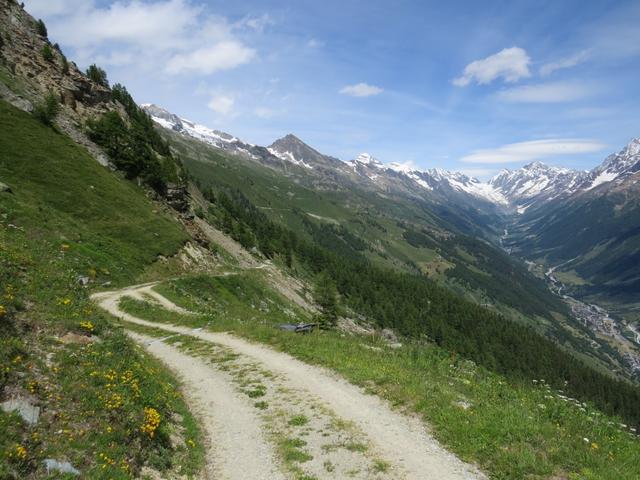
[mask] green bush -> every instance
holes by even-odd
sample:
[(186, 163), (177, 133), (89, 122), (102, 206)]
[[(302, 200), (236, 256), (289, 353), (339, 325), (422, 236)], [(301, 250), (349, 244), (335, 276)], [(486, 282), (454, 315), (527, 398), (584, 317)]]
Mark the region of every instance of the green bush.
[(43, 20), (39, 19), (36, 23), (36, 30), (39, 35), (46, 38), (48, 35), (47, 29), (45, 24)]
[(35, 105), (33, 112), (34, 116), (45, 125), (52, 126), (55, 118), (59, 112), (60, 106), (57, 95), (50, 91), (40, 104)]
[(49, 45), (46, 45), (42, 48), (41, 53), (44, 59), (49, 62), (53, 61), (54, 57), (53, 52)]
[(109, 87), (109, 83), (107, 77), (106, 71), (95, 64), (93, 64), (87, 69), (86, 73), (87, 77), (96, 83), (107, 88)]
[(62, 55), (62, 73), (64, 74), (68, 74), (69, 72), (69, 65), (66, 56)]

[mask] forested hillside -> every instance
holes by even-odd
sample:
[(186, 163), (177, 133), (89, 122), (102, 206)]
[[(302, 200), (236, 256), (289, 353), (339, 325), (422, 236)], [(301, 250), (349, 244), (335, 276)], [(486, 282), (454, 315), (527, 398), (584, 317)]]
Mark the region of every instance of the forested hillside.
[(640, 278), (637, 266), (640, 259), (640, 187), (636, 175), (617, 185), (604, 185), (597, 189), (545, 208), (536, 209), (519, 220), (510, 235), (509, 243), (518, 253), (534, 259), (539, 258), (546, 264), (552, 266), (561, 265), (560, 270), (577, 274), (576, 283), (568, 285), (576, 294), (601, 300), (612, 306), (637, 303), (637, 293), (640, 289)]
[(587, 398), (597, 403), (605, 410), (623, 412), (626, 418), (635, 423), (640, 423), (640, 389), (624, 381), (615, 380), (605, 374), (598, 373), (531, 329), (517, 324), (496, 313), (463, 299), (425, 277), (391, 270), (371, 263), (333, 230), (319, 228), (312, 231), (310, 240), (299, 236), (286, 227), (272, 221), (260, 211), (238, 190), (221, 188), (205, 191), (205, 197), (212, 203), (207, 212), (200, 212), (203, 216), (236, 238), (248, 248), (256, 247), (269, 258), (278, 259), (288, 266), (297, 268), (299, 274), (310, 275), (326, 274), (334, 281), (345, 305), (356, 313), (376, 322), (379, 327), (393, 328), (400, 333), (415, 338), (425, 337), (440, 346), (474, 360), (490, 369), (506, 374), (520, 381), (529, 381), (533, 378), (544, 378), (552, 384), (582, 398)]
[[(256, 161), (224, 152), (219, 149), (161, 128), (193, 179), (203, 190), (228, 189), (240, 191), (242, 195), (269, 219), (292, 230), (300, 237), (346, 256), (365, 259), (378, 266), (429, 278), (469, 301), (480, 304), (509, 319), (531, 327), (554, 341), (579, 354), (582, 358), (603, 371), (613, 371), (626, 377), (624, 358), (620, 353), (597, 337), (588, 327), (575, 320), (561, 298), (551, 293), (543, 280), (534, 276), (526, 265), (481, 237), (472, 237), (454, 223), (456, 216), (450, 211), (442, 217), (443, 208), (420, 199), (378, 194), (359, 188), (344, 189), (338, 184), (332, 189), (315, 189), (290, 177), (279, 169), (261, 165)], [(240, 234), (247, 245), (251, 244), (251, 232), (245, 231)]]

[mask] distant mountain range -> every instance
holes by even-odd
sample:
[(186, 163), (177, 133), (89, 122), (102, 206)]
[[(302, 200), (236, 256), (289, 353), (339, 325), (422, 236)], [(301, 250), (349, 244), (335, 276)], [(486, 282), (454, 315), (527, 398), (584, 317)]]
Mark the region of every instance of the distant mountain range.
[[(434, 168), (422, 170), (405, 164), (384, 163), (369, 153), (362, 153), (353, 159), (345, 161), (321, 153), (290, 133), (267, 147), (261, 147), (243, 141), (232, 135), (196, 124), (154, 105), (144, 105), (144, 109), (160, 125), (186, 138), (191, 138), (272, 169), (285, 180), (319, 192), (332, 192), (333, 196), (347, 198), (345, 208), (366, 209), (368, 205), (397, 217), (399, 211), (410, 222), (425, 215), (442, 228), (488, 242), (545, 269), (553, 268), (556, 280), (562, 278), (564, 293), (606, 305), (609, 311), (632, 323), (640, 320), (637, 310), (640, 286), (640, 139), (634, 139), (618, 153), (609, 156), (592, 171), (580, 171), (534, 162), (514, 170), (504, 170), (486, 182), (461, 173)], [(432, 236), (437, 254), (458, 269), (447, 271), (447, 276), (470, 279), (475, 274), (473, 262), (462, 268), (466, 260), (441, 242), (449, 233)], [(365, 242), (382, 244), (390, 238), (372, 239), (369, 231), (360, 238)], [(493, 273), (488, 277), (474, 279), (476, 289), (497, 276)], [(486, 270), (496, 260), (492, 253), (482, 268)], [(414, 234), (405, 232), (404, 236), (411, 242), (419, 243)]]
[(606, 185), (616, 184), (640, 170), (640, 139), (633, 139), (621, 152), (609, 156), (602, 164), (590, 171), (581, 171), (545, 165), (540, 162), (534, 162), (514, 170), (503, 170), (486, 183), (460, 172), (453, 172), (437, 168), (420, 170), (404, 164), (394, 163), (385, 164), (368, 153), (362, 153), (352, 160), (344, 161), (320, 153), (292, 134), (287, 135), (265, 148), (244, 142), (233, 135), (203, 126), (182, 118), (155, 105), (149, 104), (142, 106), (159, 125), (229, 152), (249, 157), (258, 161), (269, 164), (284, 162), (305, 169), (310, 176), (330, 173), (360, 183), (367, 183), (385, 189), (393, 188), (411, 191), (421, 196), (433, 192), (448, 198), (452, 195), (466, 196), (468, 201), (479, 200), (493, 204), (508, 213), (523, 214), (527, 209), (550, 201), (564, 199)]

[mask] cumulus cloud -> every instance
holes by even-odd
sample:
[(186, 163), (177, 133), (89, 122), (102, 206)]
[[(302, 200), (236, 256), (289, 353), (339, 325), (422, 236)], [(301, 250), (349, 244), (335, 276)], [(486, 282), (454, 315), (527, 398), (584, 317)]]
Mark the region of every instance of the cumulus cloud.
[(589, 50), (583, 50), (573, 55), (563, 59), (557, 61), (544, 64), (540, 69), (540, 75), (545, 76), (549, 75), (555, 71), (562, 69), (570, 68), (582, 63), (587, 60), (590, 54)]
[(460, 87), (468, 86), (473, 80), (479, 84), (488, 84), (501, 77), (505, 82), (511, 83), (531, 75), (529, 70), (530, 58), (524, 49), (517, 47), (513, 47), (504, 49), (495, 54), (480, 60), (477, 60), (467, 65), (464, 70), (463, 75), (452, 80), (453, 84)]
[(45, 17), (55, 15), (66, 14), (86, 8), (88, 4), (92, 3), (85, 0), (25, 0), (25, 8), (33, 15), (37, 17)]
[(382, 88), (364, 83), (357, 83), (359, 84), (349, 85), (342, 88), (339, 93), (351, 96), (358, 97), (367, 97), (377, 95), (383, 92)]
[(232, 97), (224, 95), (220, 95), (212, 98), (207, 105), (210, 109), (219, 114), (226, 115), (232, 112), (235, 101)]
[(599, 151), (607, 146), (594, 140), (580, 139), (545, 139), (541, 140), (530, 141), (508, 144), (492, 149), (485, 149), (477, 150), (468, 155), (462, 157), (462, 161), (468, 163), (490, 164), (511, 163), (520, 163), (543, 159), (549, 157), (582, 154)]
[[(55, 36), (61, 43), (79, 47), (95, 46), (108, 42), (116, 42), (122, 45), (131, 45), (154, 49), (175, 48), (186, 45), (190, 38), (189, 32), (199, 26), (201, 9), (191, 5), (184, 0), (168, 0), (157, 2), (143, 2), (138, 0), (130, 2), (115, 2), (104, 8), (97, 7), (90, 1), (86, 6), (76, 11), (64, 12), (63, 16), (53, 21), (52, 26), (56, 27)], [(223, 21), (217, 28), (226, 29)]]
[(497, 98), (503, 101), (515, 103), (558, 103), (575, 101), (589, 96), (593, 94), (594, 90), (591, 86), (574, 82), (554, 82), (552, 83), (547, 83), (521, 86), (503, 90), (497, 93)]
[(107, 59), (111, 65), (124, 65), (129, 58), (135, 58), (138, 64), (150, 65), (154, 69), (174, 73), (188, 72), (207, 75), (222, 70), (234, 68), (250, 61), (255, 57), (255, 51), (238, 38), (235, 32), (241, 28), (260, 31), (272, 20), (267, 16), (246, 18), (235, 24), (231, 24), (224, 18), (206, 13), (204, 7), (188, 0), (146, 0), (116, 1), (103, 7), (93, 0), (28, 0), (27, 9), (35, 14), (46, 16), (51, 36), (64, 46), (70, 46), (76, 50), (76, 58), (83, 60)]
[(174, 74), (186, 72), (193, 72), (205, 74), (210, 74), (218, 71), (231, 69), (248, 62), (254, 57), (255, 51), (235, 41), (224, 41), (209, 47), (201, 48), (192, 52), (174, 55), (168, 62), (165, 70), (169, 73)]

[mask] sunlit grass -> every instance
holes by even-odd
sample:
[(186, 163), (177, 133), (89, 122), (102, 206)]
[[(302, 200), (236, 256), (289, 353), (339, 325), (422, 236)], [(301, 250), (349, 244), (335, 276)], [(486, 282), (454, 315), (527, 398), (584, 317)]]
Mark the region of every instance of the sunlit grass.
[[(335, 332), (318, 332), (308, 335), (297, 335), (274, 328), (281, 319), (259, 312), (247, 305), (246, 298), (259, 287), (265, 290), (264, 295), (274, 295), (253, 273), (252, 276), (238, 276), (230, 289), (225, 279), (197, 277), (177, 280), (158, 288), (178, 304), (206, 311), (211, 315), (210, 329), (230, 331), (253, 340), (267, 343), (305, 361), (330, 367), (367, 390), (388, 399), (395, 407), (420, 413), (431, 426), (435, 436), (464, 460), (478, 464), (495, 478), (548, 478), (554, 476), (579, 479), (636, 479), (640, 474), (640, 465), (637, 461), (640, 443), (628, 427), (623, 427), (619, 420), (602, 414), (592, 406), (553, 390), (540, 378), (517, 384), (430, 344), (408, 343), (400, 348), (390, 348), (378, 337), (366, 337)], [(174, 315), (173, 322), (186, 321), (187, 317)], [(244, 282), (248, 285), (247, 290), (235, 288)]]

